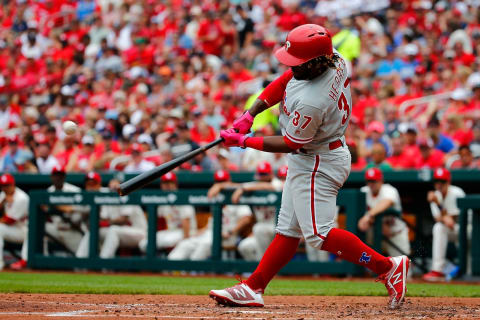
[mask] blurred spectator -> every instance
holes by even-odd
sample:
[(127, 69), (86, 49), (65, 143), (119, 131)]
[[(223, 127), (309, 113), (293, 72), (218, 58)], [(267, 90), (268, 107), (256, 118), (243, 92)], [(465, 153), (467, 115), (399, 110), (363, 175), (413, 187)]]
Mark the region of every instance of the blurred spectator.
[(449, 167), (451, 169), (477, 169), (479, 168), (479, 164), (478, 160), (474, 159), (471, 151), (469, 145), (461, 145), (458, 150), (458, 156), (459, 158), (453, 161), (452, 162)]
[(428, 139), (419, 139), (418, 144), (420, 151), (420, 156), (417, 160), (416, 168), (419, 169), (424, 168), (433, 169), (443, 167), (444, 163), (444, 153), (438, 149), (434, 148), (433, 140)]
[(24, 164), (34, 158), (31, 151), (23, 147), (19, 147), (20, 141), (19, 136), (12, 136), (7, 138), (8, 142), (8, 147), (0, 162), (0, 171), (3, 172), (12, 172), (12, 173), (24, 171)]
[(367, 150), (372, 151), (373, 147), (374, 144), (379, 143), (383, 145), (385, 150), (388, 155), (389, 153), (389, 146), (387, 142), (384, 138), (383, 136), (385, 131), (385, 128), (383, 124), (379, 121), (373, 121), (368, 124), (367, 128), (367, 132), (369, 135), (365, 142)]
[(143, 149), (141, 145), (137, 143), (133, 143), (131, 149), (131, 160), (127, 166), (125, 167), (124, 172), (129, 173), (140, 173), (145, 172), (154, 168), (155, 167), (154, 163), (151, 162), (144, 159), (142, 155)]
[(363, 157), (359, 156), (358, 149), (356, 143), (352, 140), (351, 140), (347, 142), (348, 147), (351, 154), (352, 163), (351, 164), (351, 170), (354, 171), (362, 171), (365, 167), (367, 164), (366, 160)]
[(393, 169), (392, 168), (391, 164), (387, 161), (386, 160), (386, 151), (384, 145), (380, 143), (376, 143), (372, 146), (371, 157), (371, 161), (367, 164), (366, 168), (374, 168), (372, 167), (378, 168), (384, 171), (388, 171)]
[(3, 250), (5, 242), (10, 242), (22, 244), (21, 260), (20, 260), (10, 267), (16, 269), (26, 268), (27, 254), (28, 251), (27, 246), (27, 227), (26, 223), (28, 218), (29, 196), (22, 190), (15, 186), (15, 182), (14, 177), (10, 174), (7, 173), (0, 176), (0, 185), (1, 189), (0, 198), (0, 211), (1, 215), (0, 222), (0, 271), (6, 266), (3, 259)]
[(38, 169), (38, 173), (47, 174), (51, 173), (53, 168), (59, 166), (58, 160), (49, 152), (51, 152), (50, 147), (47, 143), (46, 137), (36, 141), (37, 146), (36, 151), (36, 164)]
[(438, 119), (434, 116), (429, 120), (427, 127), (428, 134), (432, 141), (436, 149), (440, 150), (444, 153), (448, 153), (454, 149), (455, 145), (452, 139), (448, 137), (441, 132), (440, 123)]

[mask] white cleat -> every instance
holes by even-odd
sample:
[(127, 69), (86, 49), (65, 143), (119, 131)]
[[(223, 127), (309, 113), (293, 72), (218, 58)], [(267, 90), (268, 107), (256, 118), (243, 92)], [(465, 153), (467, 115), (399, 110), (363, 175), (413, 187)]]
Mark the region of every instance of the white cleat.
[(218, 290), (210, 290), (209, 296), (220, 304), (222, 305), (234, 307), (263, 307), (264, 303), (261, 292), (256, 292), (249, 287), (246, 283), (242, 282), (229, 288)]
[(406, 256), (400, 256), (396, 257), (391, 257), (389, 258), (392, 263), (392, 267), (389, 271), (378, 277), (377, 281), (382, 281), (385, 285), (387, 289), (389, 296), (389, 301), (388, 305), (390, 309), (395, 309), (399, 307), (403, 304), (405, 295), (407, 290), (406, 286), (406, 282), (408, 271), (410, 264), (410, 259)]

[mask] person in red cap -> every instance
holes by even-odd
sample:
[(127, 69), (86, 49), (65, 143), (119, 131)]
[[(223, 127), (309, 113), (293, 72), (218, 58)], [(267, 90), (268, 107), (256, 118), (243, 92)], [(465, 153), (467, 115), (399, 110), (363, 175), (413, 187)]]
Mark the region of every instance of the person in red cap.
[[(365, 267), (376, 273), (386, 286), (389, 296), (389, 306), (396, 309), (403, 303), (406, 290), (406, 278), (409, 266), (408, 256), (386, 257), (376, 252), (349, 231), (334, 227), (338, 191), (347, 179), (351, 169), (351, 156), (345, 142), (345, 134), (352, 110), (349, 76), (345, 59), (332, 47), (332, 37), (329, 31), (321, 26), (313, 24), (303, 24), (290, 31), (283, 46), (274, 53), (277, 59), (288, 68), (281, 76), (268, 85), (249, 110), (233, 123), (233, 127), (220, 133), (226, 147), (240, 147), (275, 153), (288, 153), (289, 178), (285, 183), (275, 236), (253, 274), (245, 281), (230, 288), (210, 291), (209, 296), (222, 305), (264, 307), (262, 294), (269, 282), (295, 255), (301, 238), (314, 248), (336, 254), (342, 252), (340, 258)], [(282, 134), (277, 136), (253, 137), (248, 136), (255, 116), (281, 101), (279, 120)]]
[(433, 239), (432, 242), (432, 262), (431, 271), (423, 275), (423, 279), (427, 281), (445, 281), (446, 254), (448, 242), (452, 241), (458, 244), (458, 232), (459, 228), (458, 221), (460, 210), (457, 205), (457, 199), (465, 197), (465, 192), (459, 187), (451, 185), (451, 174), (446, 168), (438, 168), (433, 171), (434, 191), (429, 191), (427, 195), (427, 200), (430, 205), (432, 215), (435, 222), (432, 232)]
[[(157, 207), (157, 217), (164, 220), (167, 229), (163, 230), (157, 231), (156, 236), (156, 246), (157, 250), (166, 250), (171, 249), (177, 245), (180, 241), (196, 234), (197, 228), (195, 208), (190, 205), (163, 205)], [(174, 172), (169, 172), (161, 177), (160, 188), (163, 192), (178, 191), (178, 182), (177, 177)], [(139, 242), (139, 247), (142, 252), (146, 252), (147, 246), (147, 240), (146, 238)]]
[(26, 222), (28, 218), (29, 196), (22, 190), (15, 186), (15, 178), (10, 174), (6, 173), (0, 176), (0, 186), (1, 190), (0, 195), (0, 211), (1, 215), (0, 222), (0, 271), (5, 267), (3, 256), (4, 242), (23, 243), (21, 255), (21, 259), (10, 266), (13, 269), (21, 269), (26, 267), (27, 255), (27, 226)]
[(154, 168), (155, 167), (154, 163), (151, 162), (144, 159), (142, 155), (143, 149), (141, 145), (137, 143), (133, 143), (131, 149), (131, 155), (132, 159), (129, 164), (125, 167), (124, 172), (127, 173), (140, 173), (145, 172)]
[[(213, 238), (213, 221), (211, 217), (206, 226), (198, 231), (196, 235), (181, 241), (178, 244), (168, 255), (168, 259), (173, 260), (206, 260), (211, 254), (211, 250)], [(249, 206), (243, 205), (225, 205), (222, 209), (222, 245), (224, 249), (235, 249), (237, 243), (241, 233), (247, 228), (251, 221), (252, 214)], [(214, 184), (207, 193), (209, 198), (219, 197), (218, 192), (212, 192), (212, 190), (221, 190), (228, 185), (232, 184), (229, 171), (217, 170), (214, 174)]]
[[(402, 211), (400, 196), (398, 190), (390, 184), (384, 183), (383, 174), (379, 168), (374, 167), (366, 170), (365, 175), (366, 186), (362, 187), (361, 191), (366, 193), (366, 199), (367, 211), (363, 217), (358, 221), (358, 227), (360, 231), (366, 232), (370, 230), (374, 223), (375, 217), (390, 208), (400, 212)], [(383, 235), (390, 241), (384, 241), (382, 245), (387, 253), (392, 256), (399, 255), (409, 255), (411, 251), (408, 233), (408, 226), (400, 218), (392, 216), (385, 216), (382, 221), (383, 225), (382, 229)]]

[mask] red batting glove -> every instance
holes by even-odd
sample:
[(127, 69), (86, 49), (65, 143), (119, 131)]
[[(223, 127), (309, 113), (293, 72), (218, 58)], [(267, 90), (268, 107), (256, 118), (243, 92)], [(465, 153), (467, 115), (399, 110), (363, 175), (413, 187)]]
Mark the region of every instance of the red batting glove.
[(250, 132), (250, 129), (253, 123), (254, 118), (247, 110), (240, 118), (236, 119), (233, 123), (233, 128), (237, 130), (237, 132), (242, 134), (246, 134)]
[(247, 137), (244, 134), (236, 132), (235, 129), (230, 129), (226, 130), (221, 130), (220, 135), (224, 140), (224, 142), (225, 146), (230, 147), (241, 147), (245, 148), (245, 141)]

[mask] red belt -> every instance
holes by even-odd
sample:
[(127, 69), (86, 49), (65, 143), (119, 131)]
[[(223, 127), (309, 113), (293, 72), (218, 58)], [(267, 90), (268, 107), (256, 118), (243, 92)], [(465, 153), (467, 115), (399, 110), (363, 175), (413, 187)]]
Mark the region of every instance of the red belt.
[(343, 146), (343, 144), (341, 140), (339, 139), (329, 143), (329, 150), (334, 150), (338, 148)]

